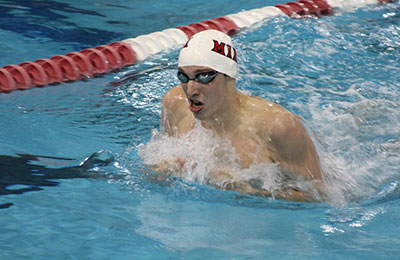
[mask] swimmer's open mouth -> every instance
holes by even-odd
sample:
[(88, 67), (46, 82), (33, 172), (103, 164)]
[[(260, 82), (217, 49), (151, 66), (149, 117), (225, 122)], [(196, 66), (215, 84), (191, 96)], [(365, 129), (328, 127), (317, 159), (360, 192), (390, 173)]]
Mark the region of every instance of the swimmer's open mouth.
[(189, 99), (190, 106), (189, 107), (192, 112), (198, 112), (202, 109), (204, 105), (201, 101)]
[(194, 100), (190, 100), (191, 106), (196, 107), (204, 106), (202, 105), (204, 104), (200, 101)]

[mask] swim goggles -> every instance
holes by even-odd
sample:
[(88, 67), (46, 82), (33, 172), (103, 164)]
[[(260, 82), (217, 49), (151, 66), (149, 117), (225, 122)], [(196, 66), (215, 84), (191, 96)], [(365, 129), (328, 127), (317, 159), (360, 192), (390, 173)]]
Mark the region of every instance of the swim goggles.
[(189, 78), (184, 72), (180, 71), (178, 71), (177, 76), (179, 80), (183, 83), (187, 83), (191, 80), (193, 80), (200, 83), (205, 84), (209, 83), (214, 80), (218, 73), (217, 71), (213, 71), (201, 72), (197, 74), (196, 74), (194, 78)]

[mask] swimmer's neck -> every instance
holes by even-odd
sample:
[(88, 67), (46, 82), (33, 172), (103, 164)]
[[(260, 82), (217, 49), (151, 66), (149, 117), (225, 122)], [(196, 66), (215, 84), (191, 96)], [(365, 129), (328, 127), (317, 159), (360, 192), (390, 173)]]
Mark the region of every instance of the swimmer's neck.
[(201, 125), (208, 130), (212, 130), (215, 134), (219, 135), (223, 135), (236, 129), (239, 123), (240, 118), (240, 112), (241, 112), (245, 96), (244, 94), (243, 94), (235, 88), (228, 93), (224, 103), (221, 105), (221, 109), (212, 118), (208, 119), (201, 120)]

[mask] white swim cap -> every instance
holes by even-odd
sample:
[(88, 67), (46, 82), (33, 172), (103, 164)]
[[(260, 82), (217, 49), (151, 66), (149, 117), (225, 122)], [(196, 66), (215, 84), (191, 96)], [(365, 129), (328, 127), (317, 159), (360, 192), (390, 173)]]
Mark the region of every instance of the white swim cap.
[(193, 35), (185, 45), (180, 52), (178, 65), (179, 67), (186, 66), (205, 66), (227, 75), (233, 78), (237, 77), (238, 66), (237, 61), (237, 53), (235, 48), (233, 47), (231, 39), (227, 34), (216, 30), (205, 30)]

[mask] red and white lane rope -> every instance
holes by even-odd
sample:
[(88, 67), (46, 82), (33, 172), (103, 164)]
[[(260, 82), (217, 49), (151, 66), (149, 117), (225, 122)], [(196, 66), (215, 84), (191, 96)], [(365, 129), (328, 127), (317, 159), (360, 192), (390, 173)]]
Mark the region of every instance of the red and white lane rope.
[(100, 75), (125, 66), (141, 61), (154, 54), (173, 47), (185, 44), (191, 36), (198, 32), (209, 29), (214, 29), (222, 31), (232, 36), (237, 33), (240, 29), (248, 27), (265, 19), (281, 15), (287, 15), (293, 18), (312, 16), (319, 17), (333, 14), (333, 8), (360, 8), (372, 4), (391, 2), (394, 0), (300, 0), (282, 4), (249, 10), (201, 22), (140, 36), (113, 43), (66, 54), (52, 57), (48, 59), (41, 59), (31, 62), (25, 62), (18, 65), (8, 65), (0, 68), (0, 92), (7, 93), (16, 90), (24, 90), (33, 87), (42, 87), (47, 85), (90, 78), (96, 75)]

